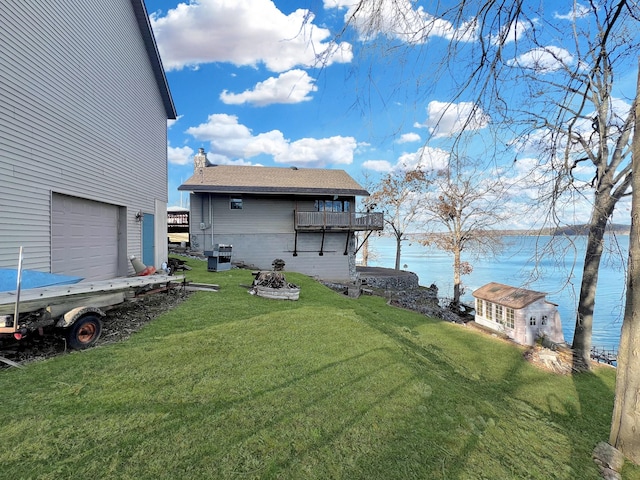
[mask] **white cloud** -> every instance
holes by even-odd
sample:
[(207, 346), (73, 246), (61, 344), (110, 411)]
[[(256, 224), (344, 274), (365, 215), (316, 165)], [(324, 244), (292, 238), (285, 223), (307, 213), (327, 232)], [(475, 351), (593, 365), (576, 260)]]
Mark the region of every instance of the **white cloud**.
[(345, 8), (349, 8), (357, 4), (357, 0), (324, 0), (323, 5), (325, 9), (337, 8), (340, 9)]
[(317, 87), (314, 84), (314, 79), (303, 70), (295, 69), (281, 74), (278, 78), (272, 77), (262, 82), (260, 82), (251, 90), (247, 90), (239, 94), (229, 93), (226, 89), (221, 93), (220, 98), (225, 104), (235, 104), (235, 105), (247, 103), (259, 106), (264, 106), (277, 103), (282, 104), (293, 104), (311, 100), (309, 93), (317, 91)]
[(412, 0), (379, 0), (375, 2), (363, 2), (359, 3), (352, 0), (324, 0), (324, 7), (328, 9), (335, 8), (339, 9), (348, 8), (343, 18), (354, 27), (362, 40), (368, 40), (380, 35), (410, 43), (423, 43), (432, 37), (440, 37), (451, 40), (470, 41), (477, 39), (477, 25), (475, 18), (463, 23), (457, 28), (450, 22), (427, 13), (421, 5), (414, 9)]
[(279, 163), (292, 163), (296, 165), (321, 167), (331, 165), (347, 165), (353, 163), (353, 153), (358, 145), (354, 137), (350, 137), (334, 136), (334, 137), (318, 139), (310, 138), (301, 139), (290, 144), (287, 152), (275, 156), (274, 160)]
[(182, 118), (182, 115), (178, 115), (176, 119), (167, 119), (167, 128), (169, 129), (177, 122)]
[(395, 142), (400, 144), (417, 142), (421, 140), (421, 136), (419, 134), (412, 132), (408, 133), (406, 133), (401, 135), (401, 137)]
[(213, 114), (208, 117), (208, 121), (195, 127), (191, 127), (186, 130), (186, 133), (201, 141), (209, 141), (211, 144), (212, 152), (227, 157), (242, 157), (245, 146), (252, 138), (252, 134), (249, 128), (243, 125), (239, 124), (236, 116), (224, 114)]
[(263, 63), (270, 71), (283, 72), (299, 65), (315, 66), (321, 57), (325, 65), (337, 62), (347, 63), (351, 61), (353, 56), (349, 43), (330, 44), (331, 34), (329, 30), (313, 24), (314, 16), (307, 10), (299, 9), (287, 15), (282, 13), (271, 0), (248, 0), (238, 1), (216, 0), (201, 0), (188, 3), (181, 3), (163, 15), (157, 12), (150, 15), (152, 25), (164, 66), (168, 70), (177, 70), (187, 67), (195, 68), (201, 63), (226, 62), (241, 66), (253, 66)]
[(513, 66), (519, 66), (523, 68), (531, 69), (538, 73), (550, 73), (561, 69), (565, 66), (571, 66), (574, 62), (574, 58), (566, 49), (553, 46), (547, 46), (533, 49), (519, 56), (515, 59), (508, 61), (507, 64)]
[(286, 153), (289, 147), (289, 142), (279, 130), (273, 130), (269, 132), (259, 134), (251, 138), (247, 143), (243, 151), (243, 155), (249, 158), (262, 154), (266, 154), (278, 157)]
[(248, 127), (239, 123), (236, 116), (224, 114), (212, 114), (204, 124), (189, 128), (186, 132), (198, 140), (210, 142), (211, 150), (211, 155), (216, 155), (218, 160), (214, 163), (231, 163), (244, 162), (259, 155), (271, 155), (276, 163), (312, 167), (326, 167), (332, 165), (352, 164), (354, 152), (358, 146), (356, 140), (352, 137), (337, 136), (325, 138), (304, 138), (292, 142), (284, 137), (281, 131), (275, 130), (254, 135)]
[(406, 171), (419, 169), (428, 170), (441, 170), (448, 167), (449, 153), (441, 149), (425, 146), (412, 153), (405, 153), (400, 156), (396, 164), (392, 169), (395, 171)]
[(172, 147), (169, 145), (167, 145), (168, 162), (175, 165), (187, 165), (192, 164), (193, 160), (194, 150), (188, 146), (180, 147)]
[(427, 108), (427, 119), (424, 125), (427, 127), (434, 138), (449, 137), (464, 131), (473, 131), (482, 129), (488, 126), (490, 119), (481, 109), (470, 102), (462, 102), (457, 104), (447, 102), (431, 101)]
[(583, 18), (587, 17), (590, 13), (590, 8), (587, 6), (578, 3), (574, 3), (574, 8), (565, 14), (554, 13), (554, 18), (561, 20), (568, 20), (573, 21), (579, 18)]
[(391, 163), (385, 160), (368, 160), (362, 163), (362, 167), (365, 169), (377, 172), (383, 172), (383, 173), (391, 171), (392, 167)]

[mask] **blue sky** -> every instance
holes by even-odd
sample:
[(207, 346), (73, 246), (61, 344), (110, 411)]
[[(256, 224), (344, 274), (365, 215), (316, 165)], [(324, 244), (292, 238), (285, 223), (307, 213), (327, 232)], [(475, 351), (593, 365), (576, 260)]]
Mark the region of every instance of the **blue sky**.
[[(169, 206), (186, 202), (176, 188), (193, 173), (193, 156), (202, 146), (213, 163), (226, 164), (336, 168), (347, 170), (360, 183), (395, 169), (411, 168), (421, 162), (436, 166), (446, 164), (448, 143), (472, 107), (471, 98), (454, 97), (456, 83), (467, 74), (462, 63), (450, 71), (452, 78), (434, 76), (450, 39), (456, 37), (471, 48), (477, 40), (464, 24), (453, 25), (428, 13), (431, 2), (396, 0), (395, 5), (405, 5), (405, 19), (413, 26), (429, 26), (430, 35), (411, 47), (413, 39), (397, 32), (403, 30), (382, 14), (377, 32), (349, 29), (338, 44), (329, 43), (342, 28), (353, 0), (202, 0), (185, 4), (174, 0), (146, 0), (146, 4), (179, 118), (168, 125)], [(550, 0), (541, 20), (558, 26), (547, 42), (554, 55), (571, 61), (571, 47), (563, 45), (560, 33), (575, 12)], [(522, 65), (552, 63), (550, 52), (518, 50), (512, 57)], [(623, 106), (629, 103), (635, 89), (635, 71), (629, 69), (617, 84)], [(491, 117), (479, 112), (472, 123), (478, 149), (487, 140)], [(520, 152), (508, 152), (504, 161), (510, 164), (517, 153), (523, 161), (506, 175), (515, 178), (536, 161)], [(402, 48), (403, 55), (394, 55), (375, 47), (377, 39), (383, 37)], [(588, 220), (589, 204), (571, 206), (576, 222)], [(515, 25), (509, 35), (515, 37), (522, 26)], [(317, 63), (318, 54), (326, 60), (321, 68)], [(521, 198), (534, 199), (533, 191)]]

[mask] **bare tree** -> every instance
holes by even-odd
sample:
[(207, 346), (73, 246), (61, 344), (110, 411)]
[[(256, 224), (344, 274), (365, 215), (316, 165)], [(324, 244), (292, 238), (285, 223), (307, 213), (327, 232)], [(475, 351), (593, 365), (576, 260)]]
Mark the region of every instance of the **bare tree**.
[[(625, 28), (617, 25), (626, 2), (614, 2), (603, 12), (595, 4), (591, 5), (594, 33), (575, 29), (573, 33), (576, 46), (580, 44), (584, 50), (577, 49), (578, 61), (548, 48), (544, 51), (551, 54), (557, 74), (541, 82), (539, 77), (532, 72), (524, 77), (529, 84), (541, 88), (546, 84), (556, 91), (552, 101), (545, 95), (548, 106), (529, 117), (537, 117), (536, 126), (548, 133), (546, 168), (551, 169), (554, 181), (548, 197), (551, 202), (551, 218), (555, 218), (559, 207), (567, 198), (591, 201), (591, 214), (588, 224), (588, 233), (572, 347), (583, 366), (589, 367), (592, 341), (593, 312), (606, 228), (620, 199), (630, 194), (632, 172), (630, 143), (634, 114), (624, 102), (613, 95), (614, 75), (617, 64), (623, 64), (630, 52), (625, 44)], [(586, 165), (590, 165), (588, 176), (580, 172)]]
[[(471, 73), (452, 77), (452, 101), (466, 95), (491, 115), (492, 121), (512, 130), (514, 139), (541, 137), (545, 142), (538, 142), (540, 166), (549, 172), (550, 188), (540, 200), (550, 200), (548, 221), (562, 223), (561, 208), (575, 199), (591, 201), (591, 212), (573, 346), (585, 366), (590, 365), (593, 313), (605, 228), (620, 200), (640, 187), (632, 175), (630, 140), (635, 121), (637, 137), (637, 101), (634, 109), (619, 108), (623, 94), (614, 95), (614, 82), (625, 68), (633, 71), (640, 42), (639, 6), (636, 0), (607, 0), (583, 3), (573, 2), (570, 14), (556, 15), (554, 24), (542, 11), (526, 10), (531, 4), (543, 8), (543, 3), (528, 4), (521, 0), (464, 0), (449, 8), (436, 4), (428, 22), (414, 10), (411, 2), (400, 0), (363, 0), (349, 10), (348, 22), (369, 38), (380, 34), (395, 39), (389, 51), (399, 52), (398, 39), (403, 37), (407, 50), (423, 44), (444, 20), (448, 23), (449, 45), (439, 73), (446, 73), (463, 61)], [(620, 350), (615, 409), (610, 440), (635, 462), (640, 464), (640, 442), (634, 433), (640, 424), (638, 401), (640, 397), (640, 364), (635, 351), (640, 340), (636, 316), (640, 305), (637, 299), (637, 268), (638, 208), (636, 199), (633, 215), (627, 300)], [(514, 95), (513, 81), (527, 89), (526, 94)], [(636, 140), (635, 163), (639, 154)], [(392, 17), (394, 22), (380, 20)]]
[[(378, 38), (377, 46), (397, 55), (416, 56), (411, 52), (437, 36), (448, 39), (448, 48), (442, 52), (441, 63), (427, 70), (430, 76), (411, 80), (421, 85), (421, 96), (435, 77), (447, 75), (451, 86), (450, 102), (463, 98), (472, 99), (476, 109), (486, 113), (502, 134), (505, 144), (520, 149), (513, 157), (535, 154), (539, 160), (537, 167), (547, 172), (538, 202), (548, 204), (547, 226), (566, 224), (562, 210), (578, 201), (592, 204), (583, 272), (577, 309), (573, 345), (577, 357), (589, 368), (595, 295), (606, 227), (620, 199), (630, 194), (631, 177), (630, 138), (633, 116), (624, 100), (613, 95), (616, 72), (629, 66), (640, 45), (638, 6), (634, 0), (613, 0), (584, 4), (574, 3), (570, 12), (554, 22), (533, 4), (522, 1), (508, 2), (501, 0), (464, 0), (451, 7), (433, 3), (428, 16), (407, 0), (363, 0), (349, 10), (346, 20), (366, 39)], [(454, 75), (462, 64), (470, 74)]]
[(637, 347), (640, 342), (640, 276), (640, 73), (639, 71), (634, 108), (633, 166), (632, 219), (629, 246), (629, 259), (625, 310), (618, 355), (615, 397), (609, 443), (621, 451), (624, 455), (635, 463), (640, 465), (640, 439), (637, 432), (640, 427), (640, 374), (640, 358), (637, 354)]
[(421, 198), (419, 192), (425, 188), (427, 181), (426, 174), (419, 170), (412, 170), (396, 174), (392, 172), (384, 176), (368, 200), (370, 205), (375, 205), (376, 209), (383, 212), (385, 225), (390, 228), (396, 242), (395, 269), (400, 271), (400, 266), (402, 241), (407, 240), (407, 230), (412, 227), (417, 228), (415, 222), (419, 217)]
[[(370, 236), (375, 233), (372, 231), (367, 232), (357, 232), (357, 237), (359, 240), (358, 250), (361, 250), (362, 266), (368, 266), (369, 260), (375, 258), (376, 254), (371, 250), (369, 240)], [(361, 174), (361, 183), (367, 191), (373, 191), (376, 187), (376, 182), (368, 171), (363, 171)], [(360, 201), (364, 211), (371, 212), (375, 209), (375, 201), (368, 197), (363, 197)]]
[(457, 309), (460, 303), (460, 298), (463, 293), (462, 284), (462, 275), (469, 274), (473, 269), (472, 264), (462, 260), (463, 251), (473, 258), (495, 254), (501, 246), (501, 238), (493, 229), (505, 219), (502, 213), (503, 200), (507, 191), (506, 187), (498, 180), (496, 175), (486, 175), (468, 159), (461, 159), (455, 156), (447, 169), (439, 172), (433, 181), (422, 205), (423, 224), (427, 226), (429, 232), (420, 236), (420, 242), (424, 245), (433, 245), (453, 255), (453, 297), (451, 307)]

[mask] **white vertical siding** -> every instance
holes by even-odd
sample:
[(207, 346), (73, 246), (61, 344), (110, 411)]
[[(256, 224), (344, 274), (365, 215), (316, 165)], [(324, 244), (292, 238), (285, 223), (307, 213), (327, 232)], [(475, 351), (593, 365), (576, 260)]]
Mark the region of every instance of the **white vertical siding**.
[(0, 267), (14, 266), (17, 246), (25, 245), (25, 267), (46, 270), (50, 269), (50, 205), (51, 191), (126, 207), (127, 249), (132, 254), (140, 255), (140, 233), (134, 217), (136, 212), (155, 213), (157, 201), (167, 203), (166, 112), (130, 0), (112, 0), (83, 3), (68, 0), (48, 1), (5, 0), (0, 10), (0, 185)]

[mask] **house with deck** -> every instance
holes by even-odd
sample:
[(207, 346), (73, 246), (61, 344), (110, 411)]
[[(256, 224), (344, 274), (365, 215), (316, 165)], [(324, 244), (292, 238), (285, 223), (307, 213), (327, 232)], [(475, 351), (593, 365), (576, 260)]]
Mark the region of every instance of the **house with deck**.
[(3, 3), (0, 21), (0, 168), (0, 268), (16, 268), (19, 250), (23, 246), (24, 269), (77, 276), (93, 280), (106, 279), (133, 273), (128, 257), (134, 255), (148, 265), (159, 265), (167, 259), (167, 119), (176, 119), (176, 113), (143, 0), (107, 0), (99, 2), (7, 0)]
[(184, 207), (175, 206), (167, 207), (167, 231), (169, 243), (185, 243), (187, 246), (189, 239), (189, 209)]
[(564, 339), (560, 316), (556, 304), (546, 300), (546, 293), (491, 282), (475, 290), (472, 294), (475, 298), (475, 322), (490, 329), (503, 333), (516, 342), (525, 345), (533, 345), (537, 338), (544, 336), (553, 343), (564, 343)]
[(269, 271), (275, 258), (285, 260), (285, 270), (299, 272), (322, 279), (343, 281), (355, 278), (356, 232), (366, 234), (383, 229), (382, 212), (356, 212), (356, 197), (370, 194), (343, 170), (222, 165), (212, 165), (207, 162), (203, 148), (194, 158), (194, 174), (180, 186), (178, 190), (190, 192), (190, 235), (191, 249), (206, 252), (215, 252), (218, 245), (230, 246), (232, 263)]

